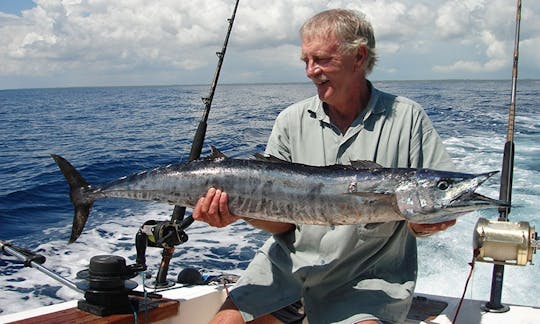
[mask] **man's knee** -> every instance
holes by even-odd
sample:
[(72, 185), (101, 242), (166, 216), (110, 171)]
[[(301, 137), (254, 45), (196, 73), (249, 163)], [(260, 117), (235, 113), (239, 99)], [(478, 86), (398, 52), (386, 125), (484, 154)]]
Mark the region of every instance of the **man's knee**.
[[(243, 318), (239, 310), (233, 302), (228, 298), (227, 298), (214, 318), (210, 323), (215, 324), (241, 324), (246, 323)], [(265, 315), (254, 320), (249, 322), (251, 324), (283, 324), (278, 319), (271, 315)]]
[(227, 297), (225, 301), (210, 323), (215, 324), (221, 323), (226, 324), (237, 324), (235, 323), (241, 324), (245, 323), (240, 312), (231, 300)]

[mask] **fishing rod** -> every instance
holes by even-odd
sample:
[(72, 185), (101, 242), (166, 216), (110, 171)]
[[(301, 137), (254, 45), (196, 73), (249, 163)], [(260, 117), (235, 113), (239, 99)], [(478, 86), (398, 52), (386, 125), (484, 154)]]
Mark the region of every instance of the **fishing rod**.
[(38, 270), (51, 278), (56, 280), (66, 286), (79, 293), (84, 294), (85, 292), (77, 287), (76, 284), (60, 276), (49, 269), (42, 265), (46, 260), (45, 256), (38, 254), (23, 248), (19, 247), (7, 242), (0, 240), (0, 246), (1, 250), (15, 257), (24, 262), (24, 265)]
[(533, 255), (540, 247), (540, 239), (535, 227), (524, 221), (516, 222), (510, 222), (508, 216), (510, 212), (515, 149), (514, 138), (518, 70), (521, 11), (521, 0), (517, 0), (517, 5), (515, 23), (515, 34), (512, 75), (511, 99), (508, 116), (507, 133), (503, 156), (499, 200), (507, 202), (504, 206), (499, 207), (499, 216), (497, 221), (483, 218), (478, 218), (473, 234), (473, 260), (469, 263), (471, 270), (466, 282), (463, 294), (456, 311), (453, 322), (456, 322), (476, 261), (494, 263), (491, 286), (490, 300), (481, 306), (482, 312), (503, 313), (509, 311), (510, 307), (501, 303), (502, 289), (505, 265), (521, 265), (532, 264)]
[[(202, 151), (207, 128), (207, 122), (217, 84), (219, 78), (227, 47), (239, 3), (239, 0), (237, 0), (234, 7), (232, 15), (228, 20), (228, 29), (221, 51), (217, 52), (218, 62), (208, 96), (202, 98), (205, 108), (194, 137), (190, 152), (189, 161), (193, 161), (199, 158)], [(167, 274), (170, 261), (174, 252), (174, 245), (172, 246), (165, 246), (163, 250), (162, 257), (156, 280), (156, 287), (166, 287), (170, 286), (167, 282)], [(181, 230), (180, 235), (182, 235), (181, 244), (187, 240), (187, 235), (182, 232), (194, 222), (193, 217), (189, 216), (184, 219), (186, 208), (185, 206), (175, 206), (172, 213), (171, 219), (171, 223), (176, 226)]]
[[(514, 155), (515, 149), (514, 138), (516, 99), (516, 95), (518, 72), (519, 47), (521, 12), (521, 0), (517, 0), (517, 5), (515, 21), (515, 30), (513, 60), (512, 77), (511, 99), (508, 116), (507, 137), (504, 150), (501, 177), (500, 192), (499, 199), (508, 202), (508, 206), (511, 204), (512, 186), (514, 163)], [(501, 301), (504, 270), (504, 264), (494, 264), (492, 276), (492, 282), (491, 287), (490, 300), (485, 306), (486, 309), (493, 312), (504, 312), (508, 310), (508, 306), (502, 304)], [(499, 207), (499, 221), (508, 222), (509, 220), (510, 207), (504, 207)]]
[[(207, 122), (214, 95), (217, 85), (229, 40), (236, 14), (239, 2), (239, 0), (237, 0), (235, 4), (231, 18), (228, 19), (228, 30), (221, 51), (216, 53), (218, 61), (214, 76), (208, 96), (201, 98), (205, 106), (204, 110), (193, 140), (190, 152), (189, 161), (193, 161), (199, 158), (202, 151), (207, 128)], [(182, 221), (183, 228), (187, 228), (193, 221), (192, 217), (189, 217), (183, 220), (186, 208), (183, 206), (175, 206), (172, 216), (172, 221)]]

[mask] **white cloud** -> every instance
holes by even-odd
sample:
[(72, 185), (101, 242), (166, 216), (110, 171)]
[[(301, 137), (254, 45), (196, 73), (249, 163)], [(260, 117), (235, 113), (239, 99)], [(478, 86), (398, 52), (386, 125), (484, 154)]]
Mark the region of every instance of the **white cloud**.
[[(176, 76), (164, 78), (162, 82), (190, 83), (210, 79), (216, 60), (215, 54), (221, 47), (234, 4), (234, 0), (160, 1), (138, 0), (35, 0), (36, 6), (18, 16), (0, 13), (0, 71), (0, 88), (10, 87), (10, 81), (16, 78), (22, 82), (28, 81), (30, 86), (45, 86), (48, 78), (54, 85), (64, 79), (84, 85), (90, 82), (144, 84), (149, 81), (160, 83), (156, 76), (171, 74)], [(374, 76), (398, 78), (446, 78), (445, 73), (453, 73), (452, 77), (470, 78), (501, 75), (505, 77), (511, 64), (515, 11), (514, 4), (506, 0), (417, 1), (411, 0), (386, 0), (355, 2), (346, 1), (271, 0), (240, 2), (226, 62), (234, 63), (236, 72), (225, 78), (232, 82), (241, 82), (248, 79), (261, 82), (275, 71), (280, 71), (283, 81), (298, 79), (297, 65), (299, 48), (298, 29), (307, 17), (327, 8), (342, 7), (361, 10), (367, 14), (374, 26), (381, 63), (374, 71)], [(539, 60), (535, 56), (540, 49), (540, 2), (531, 1), (523, 3), (522, 39), (523, 51), (521, 63), (529, 73), (540, 73)], [(30, 84), (39, 79), (42, 85)]]
[[(457, 39), (456, 50), (462, 55), (456, 56), (453, 63), (435, 65), (432, 70), (439, 73), (463, 72), (476, 74), (504, 72), (506, 77), (511, 68), (514, 43), (515, 19), (515, 4), (507, 1), (496, 0), (488, 2), (479, 2), (458, 4), (454, 3), (447, 3), (441, 7), (437, 21), (438, 34), (441, 38), (448, 40), (453, 38)], [(529, 8), (522, 7), (523, 13), (521, 21), (521, 30), (526, 40), (531, 35), (536, 35), (540, 32), (539, 15), (540, 5), (528, 3)], [(530, 66), (536, 65), (536, 72), (540, 71), (535, 59), (524, 59), (521, 63)], [(526, 42), (526, 45), (540, 49), (540, 38)], [(523, 45), (523, 36), (520, 41)], [(540, 77), (538, 74), (531, 77)], [(474, 56), (476, 60), (469, 59)]]
[[(158, 65), (170, 63), (174, 66), (191, 69), (206, 65), (206, 60), (201, 60), (195, 49), (215, 44), (223, 35), (223, 30), (230, 10), (224, 1), (201, 1), (193, 2), (163, 1), (159, 3), (146, 1), (117, 1), (61, 2), (49, 0), (40, 0), (37, 7), (24, 13), (17, 23), (7, 27), (0, 28), (0, 37), (8, 47), (2, 47), (0, 55), (9, 60), (12, 65), (19, 66), (21, 74), (36, 70), (43, 66), (44, 73), (50, 72), (51, 68), (62, 70), (64, 66), (53, 62), (61, 61), (74, 68), (107, 69), (109, 64), (122, 65), (125, 69), (134, 68), (140, 65)], [(5, 66), (0, 73), (6, 73)]]
[(463, 3), (451, 1), (444, 4), (439, 8), (435, 22), (437, 34), (443, 39), (461, 38), (465, 34), (466, 34), (472, 30), (471, 11)]

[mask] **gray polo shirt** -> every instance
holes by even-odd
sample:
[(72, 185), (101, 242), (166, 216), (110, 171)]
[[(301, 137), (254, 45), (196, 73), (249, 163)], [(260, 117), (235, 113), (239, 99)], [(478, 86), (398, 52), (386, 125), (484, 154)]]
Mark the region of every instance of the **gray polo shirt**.
[[(415, 284), (417, 269), (416, 239), (408, 233), (405, 222), (390, 222), (381, 224), (330, 226), (308, 225), (298, 225), (294, 231), (281, 235), (273, 235), (258, 252), (231, 294), (232, 300), (241, 311), (246, 321), (274, 311), (303, 298), (305, 311), (310, 323), (352, 323), (363, 320), (376, 318), (391, 322), (403, 322), (409, 309)], [(292, 105), (280, 113), (276, 120), (266, 149), (267, 153), (287, 161), (320, 166), (338, 164), (348, 164), (356, 160), (372, 160), (386, 167), (405, 167), (453, 170), (453, 164), (430, 120), (420, 105), (410, 100), (385, 93), (372, 87), (371, 97), (367, 107), (344, 134), (331, 122), (320, 99), (316, 96)]]

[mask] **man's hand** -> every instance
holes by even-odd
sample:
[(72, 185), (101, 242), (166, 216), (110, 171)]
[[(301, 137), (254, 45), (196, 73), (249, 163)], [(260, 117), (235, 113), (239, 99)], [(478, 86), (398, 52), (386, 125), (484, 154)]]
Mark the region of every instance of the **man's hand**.
[(215, 188), (210, 188), (205, 197), (201, 197), (197, 203), (193, 211), (193, 218), (196, 220), (205, 222), (212, 226), (221, 228), (227, 226), (241, 218), (230, 213), (228, 206), (228, 198), (227, 193)]
[(456, 219), (448, 221), (439, 223), (430, 224), (408, 223), (409, 229), (414, 236), (419, 237), (426, 237), (431, 235), (437, 232), (445, 230), (451, 226), (455, 225)]
[(272, 234), (281, 234), (292, 230), (296, 227), (293, 224), (269, 221), (248, 218), (235, 215), (230, 212), (228, 205), (228, 194), (220, 189), (210, 188), (205, 197), (201, 197), (197, 203), (193, 211), (193, 218), (199, 221), (203, 221), (214, 227), (223, 227), (227, 226), (241, 218), (253, 226), (266, 231)]

